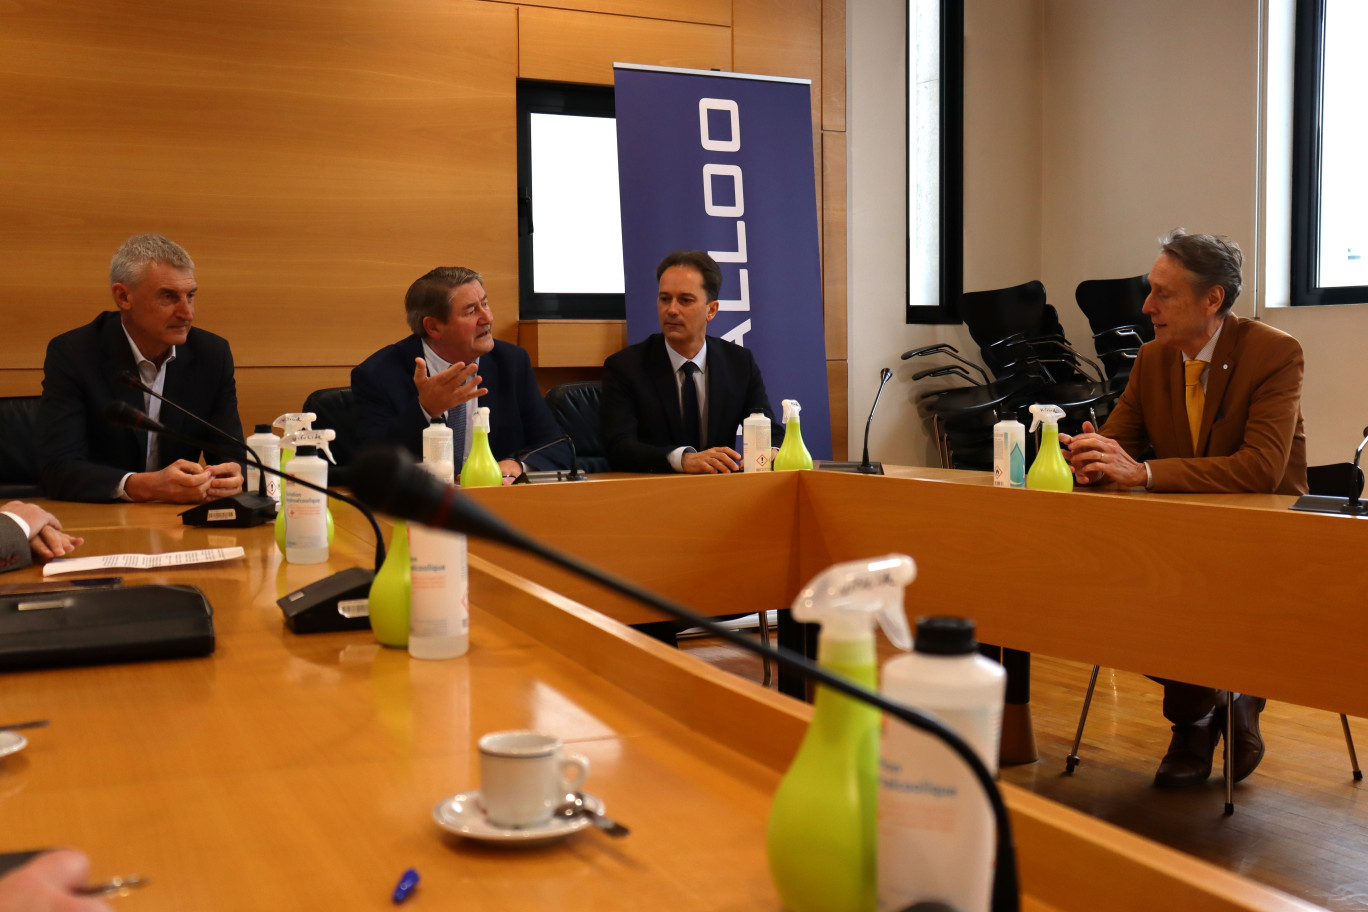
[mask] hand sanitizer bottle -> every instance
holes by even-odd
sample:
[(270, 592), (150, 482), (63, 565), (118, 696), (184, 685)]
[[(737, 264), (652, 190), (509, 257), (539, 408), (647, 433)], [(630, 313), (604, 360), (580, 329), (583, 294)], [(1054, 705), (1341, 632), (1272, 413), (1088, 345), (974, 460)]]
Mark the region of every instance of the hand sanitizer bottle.
[(773, 469), (772, 461), (771, 430), (770, 418), (762, 412), (754, 412), (743, 421), (743, 471), (748, 472), (769, 471)]
[[(292, 484), (287, 487), (283, 513), (285, 520), (285, 555), (290, 563), (305, 564), (326, 562), (329, 556), (329, 542), (327, 532), (325, 495), (300, 484)], [(292, 476), (322, 487), (326, 487), (327, 464), (316, 453), (314, 446), (300, 445), (290, 464), (290, 472)]]
[(801, 408), (797, 400), (785, 399), (782, 403), (785, 428), (784, 439), (774, 461), (774, 471), (813, 469), (813, 460), (802, 439), (799, 415)]
[(1031, 434), (1043, 425), (1043, 430), (1037, 455), (1031, 466), (1026, 479), (1026, 487), (1032, 489), (1071, 492), (1074, 487), (1073, 474), (1063, 456), (1060, 448), (1058, 424), (1064, 416), (1064, 411), (1056, 405), (1034, 404), (1029, 407), (1033, 418), (1030, 428)]
[(494, 457), (489, 443), (490, 411), (487, 407), (480, 407), (475, 410), (471, 448), (460, 475), (460, 483), (462, 487), (484, 486), (498, 486), (502, 484), (502, 471)]
[[(876, 900), (876, 818), (880, 711), (843, 694), (818, 685), (810, 727), (773, 799), (768, 830), (768, 854), (771, 872), (786, 912), (871, 912)], [(792, 607), (794, 619), (822, 624), (817, 660), (825, 667), (871, 689), (877, 672), (874, 624), (879, 623), (899, 648), (907, 649), (911, 643), (902, 606), (902, 592), (915, 576), (915, 563), (905, 555), (892, 554), (878, 559), (837, 564), (820, 574), (797, 597)]]
[[(273, 433), (270, 425), (257, 424), (253, 434), (246, 439), (246, 444), (266, 467), (280, 470), (280, 453), (279, 438)], [(280, 478), (266, 473), (264, 481), (264, 493), (260, 469), (248, 464), (245, 492), (255, 494), (262, 493), (273, 498), (278, 509), (281, 503)]]
[(994, 486), (1014, 488), (1026, 488), (1025, 459), (1025, 427), (1013, 417), (998, 422), (993, 426), (994, 454)]
[[(469, 612), (466, 537), (460, 534), (415, 524), (410, 531), (410, 576), (411, 582), (409, 654), (417, 659), (444, 659), (462, 656), (469, 650)], [(424, 468), (440, 479), (449, 480), (452, 470), (450, 463), (424, 463)]]
[[(995, 830), (992, 809), (971, 769), (942, 742), (895, 719), (888, 719), (883, 733), (880, 764), (878, 840), (878, 908), (896, 912), (922, 901), (938, 901), (963, 912), (989, 912), (995, 850)], [(978, 654), (973, 621), (952, 617), (927, 617), (918, 620), (913, 654), (888, 659), (883, 668), (881, 690), (889, 698), (936, 716), (973, 748), (990, 771), (996, 772), (1006, 680), (1004, 667)]]

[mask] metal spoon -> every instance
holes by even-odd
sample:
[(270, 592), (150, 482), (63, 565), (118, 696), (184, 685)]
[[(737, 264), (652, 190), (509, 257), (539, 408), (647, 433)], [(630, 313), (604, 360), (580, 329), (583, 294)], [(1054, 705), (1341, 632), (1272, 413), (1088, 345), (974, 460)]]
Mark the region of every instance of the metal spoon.
[(125, 895), (132, 889), (145, 886), (149, 883), (148, 879), (137, 875), (131, 875), (126, 877), (114, 877), (106, 882), (76, 888), (74, 892), (83, 896), (98, 896)]
[(564, 802), (556, 809), (556, 815), (571, 818), (579, 816), (588, 816), (592, 823), (609, 835), (615, 837), (622, 837), (630, 834), (629, 828), (608, 817), (585, 802), (582, 793), (576, 792), (566, 793)]
[(46, 719), (39, 720), (35, 720), (3, 725), (0, 725), (0, 731), (11, 731), (31, 729), (45, 727), (51, 723)]

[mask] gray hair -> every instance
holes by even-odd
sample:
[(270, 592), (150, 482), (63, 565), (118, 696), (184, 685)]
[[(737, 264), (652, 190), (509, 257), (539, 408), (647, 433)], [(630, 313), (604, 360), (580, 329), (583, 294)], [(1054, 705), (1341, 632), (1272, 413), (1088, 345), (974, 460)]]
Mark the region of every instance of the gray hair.
[(1219, 314), (1224, 315), (1230, 311), (1242, 288), (1242, 274), (1243, 254), (1239, 245), (1229, 237), (1204, 234), (1190, 234), (1181, 228), (1176, 228), (1160, 241), (1161, 253), (1177, 260), (1192, 277), (1194, 291), (1200, 295), (1219, 285), (1224, 289), (1224, 298)]
[(412, 332), (421, 338), (426, 336), (422, 321), (429, 316), (444, 324), (449, 319), (451, 308), (451, 293), (456, 289), (471, 282), (478, 282), (483, 286), (482, 275), (466, 267), (437, 267), (416, 280), (407, 291), (405, 298), (406, 319)]
[(110, 276), (111, 287), (116, 284), (123, 284), (131, 288), (136, 287), (141, 280), (149, 264), (155, 262), (177, 269), (194, 271), (194, 264), (189, 255), (181, 246), (163, 236), (156, 234), (143, 234), (129, 237), (115, 253), (111, 261)]

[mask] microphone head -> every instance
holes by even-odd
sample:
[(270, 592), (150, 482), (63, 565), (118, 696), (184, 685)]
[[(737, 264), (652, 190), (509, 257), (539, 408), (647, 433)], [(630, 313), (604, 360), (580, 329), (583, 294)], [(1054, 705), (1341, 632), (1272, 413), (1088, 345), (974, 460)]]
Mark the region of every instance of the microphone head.
[(160, 432), (165, 429), (160, 423), (155, 421), (143, 412), (128, 403), (121, 400), (112, 400), (106, 406), (103, 412), (104, 417), (114, 425), (155, 432)]
[(892, 377), (892, 371), (886, 367), (881, 370), (881, 382), (886, 382)]
[(401, 447), (380, 445), (365, 448), (351, 464), (353, 494), (371, 509), (399, 518), (476, 537), (521, 547), (523, 540), (520, 534), (488, 512), (420, 467), (409, 452)]

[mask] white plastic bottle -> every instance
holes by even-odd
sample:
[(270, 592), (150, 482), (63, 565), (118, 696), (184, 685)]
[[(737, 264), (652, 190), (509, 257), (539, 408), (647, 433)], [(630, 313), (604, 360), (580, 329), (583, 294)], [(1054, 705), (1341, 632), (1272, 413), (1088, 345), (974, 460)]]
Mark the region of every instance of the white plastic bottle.
[[(279, 471), (280, 453), (279, 438), (272, 432), (270, 424), (256, 424), (254, 433), (246, 439), (246, 443), (266, 467)], [(252, 494), (258, 494), (261, 471), (249, 464), (247, 470), (245, 492)], [(279, 477), (267, 474), (264, 492), (275, 500), (278, 508), (281, 502)]]
[[(326, 495), (298, 484), (286, 485), (284, 508), (285, 518), (286, 559), (291, 563), (302, 564), (320, 563), (328, 560), (329, 554), (326, 520)], [(317, 456), (317, 449), (311, 445), (299, 445), (288, 465), (289, 476), (323, 487), (327, 486), (327, 463)]]
[(1026, 481), (1025, 454), (1025, 426), (1014, 418), (1009, 418), (996, 423), (993, 428), (994, 485), (1013, 488), (1024, 488)]
[[(409, 527), (410, 569), (410, 631), (408, 646), (410, 656), (420, 659), (444, 659), (462, 656), (467, 652), (469, 641), (468, 581), (467, 572), (467, 543), (464, 535), (413, 523)], [(425, 469), (450, 483), (451, 462), (424, 463)]]
[[(887, 720), (881, 744), (878, 840), (878, 909), (900, 910), (919, 901), (939, 901), (964, 912), (988, 912), (994, 868), (996, 831), (990, 803), (971, 769), (941, 741), (892, 719)], [(973, 622), (964, 618), (928, 617), (918, 620), (913, 653), (884, 663), (881, 691), (894, 700), (934, 714), (974, 749), (990, 772), (996, 773), (1006, 680), (1003, 666), (978, 654)]]
[(768, 471), (772, 469), (771, 423), (769, 418), (761, 412), (754, 412), (743, 421), (743, 471), (748, 472)]
[(432, 463), (443, 462), (454, 463), (453, 451), (454, 447), (454, 437), (452, 429), (444, 423), (441, 418), (431, 420), (429, 425), (422, 433), (422, 463)]

